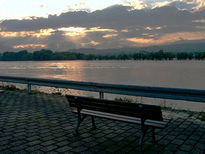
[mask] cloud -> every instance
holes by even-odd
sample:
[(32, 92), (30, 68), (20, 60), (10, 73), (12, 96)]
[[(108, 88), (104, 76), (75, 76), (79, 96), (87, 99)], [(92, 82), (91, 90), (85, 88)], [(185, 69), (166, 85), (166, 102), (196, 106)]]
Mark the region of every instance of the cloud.
[(45, 48), (48, 46), (45, 44), (22, 44), (20, 45), (16, 45), (12, 47), (15, 49), (19, 49), (24, 48), (22, 49), (27, 48)]
[[(67, 50), (73, 48), (89, 47), (102, 48), (115, 48), (129, 46), (143, 46), (156, 45), (176, 42), (180, 40), (199, 40), (204, 39), (205, 28), (205, 10), (192, 11), (188, 9), (179, 9), (173, 5), (158, 7), (151, 9), (134, 9), (130, 6), (116, 5), (105, 9), (92, 12), (82, 11), (67, 12), (59, 15), (50, 15), (46, 18), (33, 17), (28, 19), (16, 20), (6, 20), (0, 23), (0, 43), (5, 45), (0, 47), (0, 51), (11, 50), (16, 50), (20, 48), (34, 48), (32, 49), (43, 47), (42, 45), (47, 48), (57, 51)], [(187, 0), (179, 3), (186, 3), (190, 5), (193, 5), (192, 1)], [(175, 3), (173, 2), (169, 4)]]
[(126, 3), (125, 1), (124, 6), (125, 6), (131, 7), (131, 11), (132, 10), (139, 9), (137, 10), (143, 9), (147, 7), (147, 4), (145, 2), (138, 0), (126, 0)]
[(200, 10), (205, 8), (205, 1), (203, 0), (196, 0), (194, 1), (198, 4), (195, 8), (196, 10)]
[(100, 42), (92, 41), (91, 41), (87, 43), (82, 42), (84, 43), (81, 43), (81, 47), (90, 47), (97, 46), (101, 44)]
[(107, 34), (102, 36), (104, 37), (102, 38), (108, 38), (117, 37), (119, 35), (117, 34)]
[(184, 10), (194, 11), (198, 11), (204, 8), (205, 6), (205, 1), (203, 0), (168, 0), (164, 1), (158, 1), (151, 4), (152, 6), (152, 8), (154, 8), (168, 6), (173, 6), (179, 9)]
[[(56, 29), (64, 27), (85, 27), (87, 28), (100, 27), (103, 29), (114, 29), (118, 30), (127, 29), (135, 25), (140, 26), (159, 26), (168, 24), (171, 25), (180, 24), (184, 24), (184, 21), (191, 23), (190, 20), (195, 20), (193, 14), (189, 12), (181, 11), (177, 10), (177, 8), (169, 6), (160, 8), (156, 8), (148, 11), (144, 10), (135, 10), (129, 11), (130, 7), (122, 6), (119, 5), (96, 11), (90, 13), (83, 11), (71, 12), (63, 13), (59, 16), (53, 15), (48, 16), (48, 18), (38, 18), (30, 20), (6, 20), (0, 23), (0, 28), (4, 31), (34, 31), (42, 29)], [(191, 19), (187, 19), (187, 17), (190, 18)]]
[(161, 1), (163, 2), (158, 2), (152, 3), (153, 8), (161, 7), (169, 5), (171, 2), (169, 1)]
[(157, 38), (127, 38), (126, 40), (135, 44), (132, 44), (132, 46), (142, 47), (148, 45), (159, 45), (168, 44), (181, 41), (189, 41), (200, 40), (204, 40), (205, 38), (205, 31), (204, 33), (198, 32), (179, 32), (177, 33), (170, 33), (162, 35)]

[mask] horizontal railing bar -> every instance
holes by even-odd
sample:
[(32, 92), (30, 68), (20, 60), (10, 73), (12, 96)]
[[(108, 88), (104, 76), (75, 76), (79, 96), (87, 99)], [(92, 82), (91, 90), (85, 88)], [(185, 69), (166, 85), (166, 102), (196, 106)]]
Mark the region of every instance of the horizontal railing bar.
[(22, 77), (4, 76), (0, 76), (0, 81), (5, 82), (9, 82), (25, 84), (54, 87), (61, 88), (66, 88), (80, 90), (98, 92), (107, 93), (118, 94), (135, 96), (139, 96), (157, 98), (170, 99), (179, 100), (192, 101), (201, 102), (205, 102), (205, 90), (189, 89), (174, 88), (156, 87), (141, 86), (129, 85), (112, 84), (98, 83), (90, 82), (72, 81), (66, 80), (52, 79), (34, 78)]

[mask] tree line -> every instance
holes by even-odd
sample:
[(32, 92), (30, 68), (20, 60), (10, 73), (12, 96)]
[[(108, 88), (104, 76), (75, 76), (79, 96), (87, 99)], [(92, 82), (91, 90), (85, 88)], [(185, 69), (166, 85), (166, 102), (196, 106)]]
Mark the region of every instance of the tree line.
[(32, 52), (28, 52), (27, 50), (23, 50), (18, 52), (8, 52), (0, 53), (0, 61), (27, 61), (31, 60), (33, 61), (54, 60), (175, 60), (173, 59), (180, 60), (193, 60), (191, 59), (200, 60), (205, 60), (205, 52), (165, 52), (161, 50), (157, 52), (148, 52), (144, 51), (133, 53), (127, 54), (123, 53), (110, 55), (106, 55), (88, 54), (69, 52), (54, 52), (50, 50), (42, 49), (43, 50)]

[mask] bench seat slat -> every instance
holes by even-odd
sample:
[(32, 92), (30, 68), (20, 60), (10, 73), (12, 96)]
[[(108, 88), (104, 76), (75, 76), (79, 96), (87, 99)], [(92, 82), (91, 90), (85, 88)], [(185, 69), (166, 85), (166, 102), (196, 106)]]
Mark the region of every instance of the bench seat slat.
[[(109, 113), (97, 111), (90, 110), (84, 109), (82, 109), (81, 112), (83, 114), (99, 117), (110, 119), (121, 121), (127, 122), (130, 123), (141, 124), (141, 119), (139, 118), (127, 116), (116, 114)], [(152, 126), (158, 128), (164, 128), (167, 124), (169, 122), (163, 121), (147, 120), (145, 121), (145, 125), (150, 126)], [(73, 112), (77, 113), (77, 109), (74, 109)]]

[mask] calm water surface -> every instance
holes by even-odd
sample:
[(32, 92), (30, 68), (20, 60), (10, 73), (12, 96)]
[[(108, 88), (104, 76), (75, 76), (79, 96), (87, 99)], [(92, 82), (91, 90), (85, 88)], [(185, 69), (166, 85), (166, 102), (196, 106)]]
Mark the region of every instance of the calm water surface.
[(201, 89), (205, 90), (205, 61), (44, 61), (40, 62), (32, 61), (27, 62), (0, 62), (0, 75), (17, 76), (29, 77), (46, 78), (50, 78), (70, 80), (81, 81), (98, 82), (120, 84), (140, 85), (147, 86), (156, 86), (165, 87), (182, 88)]

